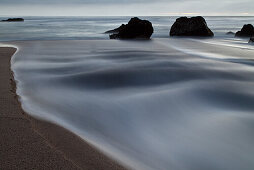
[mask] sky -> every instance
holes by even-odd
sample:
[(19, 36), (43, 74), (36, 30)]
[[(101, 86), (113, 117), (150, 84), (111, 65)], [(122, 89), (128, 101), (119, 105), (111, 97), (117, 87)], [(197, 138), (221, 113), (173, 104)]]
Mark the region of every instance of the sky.
[(254, 16), (254, 0), (0, 0), (0, 15), (5, 16), (5, 15), (14, 16), (135, 16), (170, 16), (193, 15), (232, 16), (230, 15), (239, 16)]

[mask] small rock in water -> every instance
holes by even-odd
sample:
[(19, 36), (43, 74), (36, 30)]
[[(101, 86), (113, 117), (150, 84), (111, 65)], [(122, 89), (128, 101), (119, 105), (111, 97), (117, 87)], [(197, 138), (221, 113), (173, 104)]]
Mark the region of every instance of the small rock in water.
[(170, 32), (170, 36), (214, 36), (213, 32), (209, 29), (206, 22), (204, 18), (200, 16), (196, 16), (198, 17), (190, 17), (192, 18), (182, 17), (178, 18), (172, 26)]
[(131, 19), (127, 25), (122, 24), (120, 27), (113, 30), (108, 31), (105, 33), (115, 33), (110, 35), (110, 39), (150, 39), (151, 35), (152, 35), (154, 30), (151, 22), (150, 22), (146, 20), (142, 20), (136, 17), (132, 18)]
[(2, 20), (2, 22), (23, 22), (25, 20), (22, 18), (10, 18), (6, 20)]
[(253, 25), (249, 24), (245, 24), (247, 25), (244, 25), (242, 29), (240, 30), (242, 31), (238, 31), (235, 35), (237, 37), (250, 37), (254, 36), (254, 29)]
[(231, 31), (226, 33), (228, 35), (235, 35), (235, 33)]
[(249, 43), (253, 43), (254, 45), (254, 37), (251, 37), (249, 41)]

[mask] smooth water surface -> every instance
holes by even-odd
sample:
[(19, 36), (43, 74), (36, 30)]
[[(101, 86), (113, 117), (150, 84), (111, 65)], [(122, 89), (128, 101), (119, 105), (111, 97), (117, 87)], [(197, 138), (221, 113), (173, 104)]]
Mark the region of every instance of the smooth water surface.
[[(110, 37), (106, 34), (104, 34), (105, 31), (113, 29), (119, 27), (120, 25), (129, 21), (131, 17), (24, 17), (25, 22), (0, 22), (0, 41), (27, 40), (63, 40), (70, 39), (75, 40), (98, 39), (107, 39)], [(215, 34), (215, 37), (221, 37), (232, 38), (232, 35), (226, 35), (227, 32), (231, 31), (235, 32), (241, 29), (244, 24), (254, 24), (254, 17), (210, 17), (205, 17), (208, 25)], [(152, 17), (146, 16), (141, 16), (140, 19), (146, 19), (152, 22), (154, 29), (154, 33), (151, 38), (168, 38), (170, 29), (173, 24), (178, 17), (174, 16), (157, 16)], [(6, 19), (6, 17), (0, 17), (0, 19)]]
[(253, 46), (241, 42), (218, 39), (177, 39), (155, 38), (150, 41), (87, 40), (47, 41), (37, 41), (13, 42), (19, 49), (12, 61), (12, 65), (18, 85), (18, 93), (21, 97), (22, 105), (25, 110), (32, 115), (61, 125), (79, 135), (118, 160), (134, 169), (179, 170), (252, 170), (254, 166), (254, 75)]

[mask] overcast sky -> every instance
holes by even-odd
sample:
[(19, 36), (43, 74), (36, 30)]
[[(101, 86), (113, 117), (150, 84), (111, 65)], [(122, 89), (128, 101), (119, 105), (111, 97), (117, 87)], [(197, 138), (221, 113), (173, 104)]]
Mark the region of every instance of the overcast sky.
[(20, 15), (43, 16), (111, 16), (116, 15), (120, 16), (125, 15), (131, 16), (136, 15), (195, 15), (247, 15), (254, 16), (254, 0), (0, 0), (0, 15)]

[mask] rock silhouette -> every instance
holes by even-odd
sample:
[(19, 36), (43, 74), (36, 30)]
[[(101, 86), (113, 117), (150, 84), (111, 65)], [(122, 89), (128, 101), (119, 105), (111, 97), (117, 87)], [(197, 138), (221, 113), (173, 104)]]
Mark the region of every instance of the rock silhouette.
[(107, 34), (110, 33), (118, 33), (126, 27), (125, 23), (124, 25), (123, 23), (121, 26), (115, 29), (104, 32)]
[(2, 22), (23, 22), (25, 20), (22, 18), (10, 18), (6, 20), (2, 20)]
[(251, 37), (249, 41), (249, 43), (254, 43), (254, 37)]
[(235, 33), (231, 31), (230, 31), (225, 34), (229, 35), (235, 35)]
[(125, 26), (124, 24), (120, 26), (120, 27), (113, 30), (108, 31), (105, 33), (114, 33), (110, 35), (110, 39), (150, 39), (151, 35), (152, 35), (154, 30), (151, 22), (150, 22), (146, 20), (142, 20), (136, 17), (132, 18), (131, 19)]
[(247, 25), (244, 25), (242, 29), (240, 30), (242, 31), (238, 31), (235, 35), (237, 37), (250, 37), (254, 36), (254, 29), (253, 25), (249, 24), (245, 24)]
[(204, 18), (200, 16), (196, 16), (198, 17), (190, 17), (192, 18), (182, 17), (178, 18), (172, 26), (170, 32), (170, 36), (214, 36), (213, 32), (209, 29), (206, 22)]

